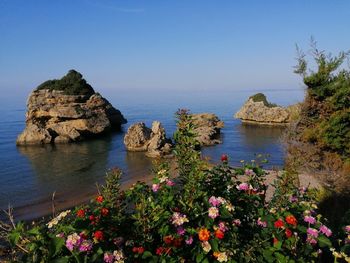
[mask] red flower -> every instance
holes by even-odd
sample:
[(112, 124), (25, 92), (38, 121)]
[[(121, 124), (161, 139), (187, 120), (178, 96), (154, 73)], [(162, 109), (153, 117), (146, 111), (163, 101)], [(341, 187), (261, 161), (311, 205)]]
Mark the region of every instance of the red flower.
[(218, 228), (215, 232), (215, 237), (219, 239), (223, 239), (224, 237), (224, 232), (219, 229)]
[(103, 240), (104, 239), (104, 235), (102, 231), (98, 230), (99, 231), (95, 231), (94, 235), (93, 233), (95, 239), (98, 240)]
[(228, 156), (226, 154), (222, 154), (221, 157), (221, 161), (223, 162), (227, 162), (228, 160)]
[(85, 217), (85, 210), (83, 209), (79, 209), (76, 214), (77, 214), (77, 217), (81, 218)]
[(162, 255), (165, 250), (165, 248), (163, 247), (158, 247), (156, 250), (156, 254), (158, 255)]
[(280, 241), (278, 239), (274, 237), (273, 240), (273, 244), (275, 245)]
[(90, 221), (94, 221), (95, 220), (95, 216), (94, 215), (90, 215), (89, 218)]
[(132, 250), (133, 253), (138, 253), (138, 247), (133, 247)]
[(176, 238), (175, 240), (174, 238), (173, 245), (177, 248), (181, 247), (183, 239), (181, 238)]
[(164, 244), (171, 245), (174, 239), (171, 235), (167, 235), (169, 236), (165, 236), (163, 239), (163, 241), (166, 243)]
[(110, 211), (106, 208), (102, 208), (101, 211), (101, 215), (103, 216), (107, 216), (109, 212)]
[(143, 254), (145, 250), (144, 247), (143, 248), (142, 246), (138, 248), (138, 252), (139, 254)]
[(290, 229), (286, 229), (285, 232), (286, 237), (289, 238), (292, 236), (292, 231)]
[(99, 203), (102, 203), (104, 199), (102, 195), (100, 195), (96, 197), (96, 201)]
[(288, 215), (286, 218), (286, 222), (291, 225), (295, 226), (297, 225), (297, 221), (295, 217), (292, 215)]
[(283, 228), (284, 226), (284, 222), (280, 219), (279, 219), (274, 223), (274, 227), (277, 228)]

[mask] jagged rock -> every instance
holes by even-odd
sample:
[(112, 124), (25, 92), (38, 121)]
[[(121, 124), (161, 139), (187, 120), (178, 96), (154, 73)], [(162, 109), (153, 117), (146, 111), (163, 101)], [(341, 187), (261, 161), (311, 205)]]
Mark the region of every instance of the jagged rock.
[(162, 126), (160, 122), (154, 121), (151, 129), (147, 127), (143, 122), (136, 123), (130, 126), (124, 138), (124, 143), (128, 151), (145, 151), (147, 156), (152, 157), (163, 157), (167, 156), (171, 154), (172, 146), (171, 140), (166, 138), (165, 130)]
[(261, 124), (276, 125), (283, 124), (287, 124), (291, 121), (292, 117), (292, 112), (295, 112), (297, 110), (297, 106), (291, 106), (287, 108), (268, 103), (264, 94), (259, 93), (249, 97), (249, 98), (238, 112), (233, 117), (240, 119), (244, 122)]
[[(85, 138), (101, 134), (109, 130), (113, 127), (117, 127), (127, 122), (119, 110), (115, 109), (110, 103), (99, 94), (94, 92), (90, 85), (87, 94), (73, 95), (68, 95), (66, 90), (48, 89), (43, 89), (43, 84), (47, 86), (45, 82), (30, 94), (27, 102), (26, 123), (26, 128), (17, 138), (17, 145), (57, 143), (64, 143), (80, 141)], [(66, 77), (70, 74), (74, 76), (78, 75), (78, 80), (82, 81), (81, 77), (78, 73), (70, 72)]]
[(220, 129), (224, 127), (224, 122), (219, 119), (215, 114), (209, 113), (202, 113), (198, 114), (192, 114), (192, 119), (195, 126), (195, 131), (197, 134), (196, 140), (201, 144), (199, 145), (206, 146), (211, 145), (218, 144), (222, 142), (220, 138)]

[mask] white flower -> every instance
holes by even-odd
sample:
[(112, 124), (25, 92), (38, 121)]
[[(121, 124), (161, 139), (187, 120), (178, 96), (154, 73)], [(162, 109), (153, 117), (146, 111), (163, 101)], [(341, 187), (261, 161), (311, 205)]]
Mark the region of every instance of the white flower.
[(217, 260), (220, 262), (227, 262), (228, 260), (228, 258), (226, 252), (218, 252), (217, 256)]
[(207, 241), (205, 241), (201, 243), (203, 250), (207, 253), (211, 250), (211, 246), (209, 242)]

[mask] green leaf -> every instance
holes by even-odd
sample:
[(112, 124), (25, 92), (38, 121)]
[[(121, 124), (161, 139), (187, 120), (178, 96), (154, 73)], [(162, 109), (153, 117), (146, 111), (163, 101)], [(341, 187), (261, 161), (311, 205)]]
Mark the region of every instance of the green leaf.
[(10, 233), (9, 236), (9, 240), (11, 244), (12, 245), (16, 245), (18, 242), (20, 237), (20, 233), (15, 231), (15, 232)]
[(64, 243), (65, 243), (63, 238), (55, 237), (56, 238), (52, 238), (49, 245), (50, 251), (50, 252), (52, 255), (52, 257), (55, 257), (61, 250), (64, 245)]
[(216, 239), (211, 239), (209, 243), (210, 243), (213, 251), (219, 251), (218, 247), (218, 243)]
[(59, 259), (50, 260), (51, 263), (68, 263), (69, 261), (69, 257), (65, 256), (66, 257), (58, 258)]
[(149, 251), (145, 251), (142, 256), (142, 259), (146, 259), (147, 258), (152, 257), (152, 253)]
[(319, 236), (318, 241), (319, 246), (322, 247), (332, 247), (332, 243), (331, 242), (327, 237), (323, 236)]
[(198, 263), (202, 262), (203, 258), (204, 258), (204, 254), (200, 253), (198, 255), (197, 253), (196, 259), (196, 263)]

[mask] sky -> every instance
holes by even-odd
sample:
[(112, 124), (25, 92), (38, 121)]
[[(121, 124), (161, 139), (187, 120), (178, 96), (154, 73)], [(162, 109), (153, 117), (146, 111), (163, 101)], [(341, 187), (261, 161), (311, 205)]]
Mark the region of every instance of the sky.
[(0, 0), (0, 89), (2, 94), (27, 94), (45, 80), (63, 77), (69, 69), (75, 69), (83, 74), (86, 80), (98, 91), (110, 93), (121, 91), (159, 90), (180, 91), (189, 90), (299, 89), (303, 86), (300, 77), (293, 73), (293, 67), (296, 63), (296, 44), (306, 51), (309, 49), (310, 37), (314, 37), (318, 43), (319, 48), (334, 53), (350, 49), (350, 1), (342, 0), (325, 1), (319, 0), (262, 1), (202, 0), (139, 0), (55, 0)]

